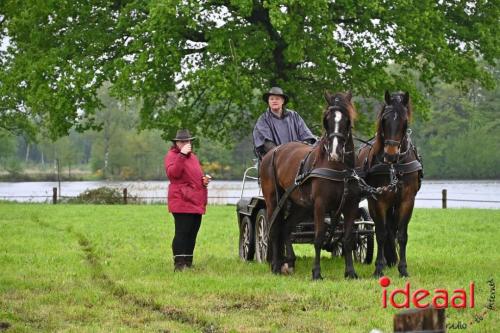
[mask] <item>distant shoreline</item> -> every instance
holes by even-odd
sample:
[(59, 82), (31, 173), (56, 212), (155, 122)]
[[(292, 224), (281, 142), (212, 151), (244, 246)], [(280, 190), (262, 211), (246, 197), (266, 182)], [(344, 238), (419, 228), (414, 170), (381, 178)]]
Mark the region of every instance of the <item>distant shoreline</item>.
[[(60, 181), (68, 182), (89, 181), (122, 181), (126, 182), (131, 181), (168, 181), (167, 177), (160, 177), (143, 179), (137, 178), (111, 178), (107, 179), (90, 174), (81, 172), (71, 176), (65, 175), (61, 175)], [(32, 174), (22, 174), (14, 175), (0, 174), (0, 182), (12, 183), (23, 182), (58, 182), (57, 174), (42, 174), (34, 173)], [(461, 178), (424, 178), (424, 182), (427, 181), (465, 181), (463, 182), (472, 181), (500, 181), (500, 178), (496, 179), (486, 178), (469, 178), (465, 179)], [(222, 181), (241, 181), (240, 177), (236, 178), (216, 179)]]

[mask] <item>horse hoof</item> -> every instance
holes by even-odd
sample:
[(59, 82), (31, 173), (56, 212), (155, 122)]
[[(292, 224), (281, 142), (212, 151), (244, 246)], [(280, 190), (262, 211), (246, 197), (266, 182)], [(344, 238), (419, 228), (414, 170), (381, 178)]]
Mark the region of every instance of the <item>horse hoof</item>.
[(346, 272), (345, 274), (345, 278), (348, 279), (358, 279), (358, 277), (356, 273), (354, 272)]
[(284, 263), (281, 267), (281, 274), (286, 275), (292, 274), (293, 270), (291, 272), (291, 267), (288, 266), (288, 263)]
[(312, 272), (312, 279), (315, 280), (321, 280), (324, 278), (321, 275), (320, 270), (317, 270), (313, 269)]
[(400, 277), (409, 277), (409, 275), (407, 271), (407, 266), (405, 265), (400, 265), (402, 266), (398, 266), (398, 270), (400, 274)]
[(381, 270), (380, 272), (376, 271), (373, 273), (373, 277), (376, 279), (378, 279), (382, 277), (383, 276), (384, 276), (383, 272)]

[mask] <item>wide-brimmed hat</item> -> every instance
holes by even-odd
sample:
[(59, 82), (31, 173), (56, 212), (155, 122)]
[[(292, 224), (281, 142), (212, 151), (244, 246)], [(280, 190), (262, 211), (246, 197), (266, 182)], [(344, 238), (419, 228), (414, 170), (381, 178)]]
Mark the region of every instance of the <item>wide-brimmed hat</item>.
[(263, 94), (263, 99), (267, 104), (270, 95), (275, 95), (280, 96), (284, 98), (284, 104), (287, 104), (289, 98), (283, 91), (280, 87), (272, 87), (269, 91)]
[(192, 137), (188, 129), (181, 129), (177, 131), (176, 136), (176, 137), (171, 140), (174, 141), (188, 141), (193, 140), (197, 137)]

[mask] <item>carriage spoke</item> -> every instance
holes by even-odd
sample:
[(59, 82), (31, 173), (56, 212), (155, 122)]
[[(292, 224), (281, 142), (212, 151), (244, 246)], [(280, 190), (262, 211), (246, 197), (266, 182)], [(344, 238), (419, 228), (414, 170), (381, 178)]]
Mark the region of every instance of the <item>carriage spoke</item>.
[(268, 243), (267, 245), (266, 230), (266, 222), (264, 214), (258, 214), (258, 217), (256, 223), (256, 258), (257, 262), (266, 262)]

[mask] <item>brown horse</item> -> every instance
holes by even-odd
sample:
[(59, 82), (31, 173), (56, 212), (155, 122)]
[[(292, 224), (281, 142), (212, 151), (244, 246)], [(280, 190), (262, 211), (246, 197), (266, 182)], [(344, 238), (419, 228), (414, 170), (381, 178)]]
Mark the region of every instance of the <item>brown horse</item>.
[(392, 186), (391, 191), (384, 191), (376, 199), (369, 197), (368, 201), (370, 214), (375, 223), (376, 236), (378, 248), (374, 276), (379, 277), (383, 275), (383, 269), (385, 265), (393, 266), (397, 263), (396, 236), (399, 244), (399, 260), (398, 269), (401, 276), (408, 276), (406, 257), (406, 249), (408, 237), (408, 225), (411, 218), (414, 205), (415, 197), (420, 187), (420, 182), (422, 175), (422, 166), (415, 147), (411, 141), (408, 126), (411, 120), (412, 112), (409, 93), (396, 93), (390, 94), (386, 90), (385, 97), (385, 103), (377, 118), (377, 132), (373, 145), (364, 145), (359, 151), (356, 163), (358, 174), (364, 178), (368, 184), (374, 187)]
[[(333, 219), (342, 212), (344, 219), (344, 231), (343, 242), (345, 257), (345, 276), (349, 278), (357, 278), (353, 265), (352, 255), (353, 239), (353, 225), (357, 212), (360, 196), (359, 186), (349, 171), (354, 168), (354, 148), (351, 129), (356, 112), (351, 100), (352, 94), (348, 93), (324, 94), (328, 105), (323, 115), (324, 133), (318, 144), (312, 147), (299, 142), (293, 142), (279, 146), (267, 153), (263, 159), (260, 168), (261, 185), (267, 208), (268, 220), (271, 224), (269, 232), (271, 269), (275, 274), (291, 272), (296, 262), (290, 240), (291, 232), (298, 221), (313, 215), (315, 232), (314, 238), (315, 256), (312, 272), (313, 279), (321, 279), (320, 252), (325, 239), (326, 228), (325, 215), (330, 214)], [(283, 208), (278, 205), (280, 198), (289, 193), (286, 214)], [(271, 220), (276, 209), (276, 219)], [(286, 191), (296, 186), (291, 192)]]

